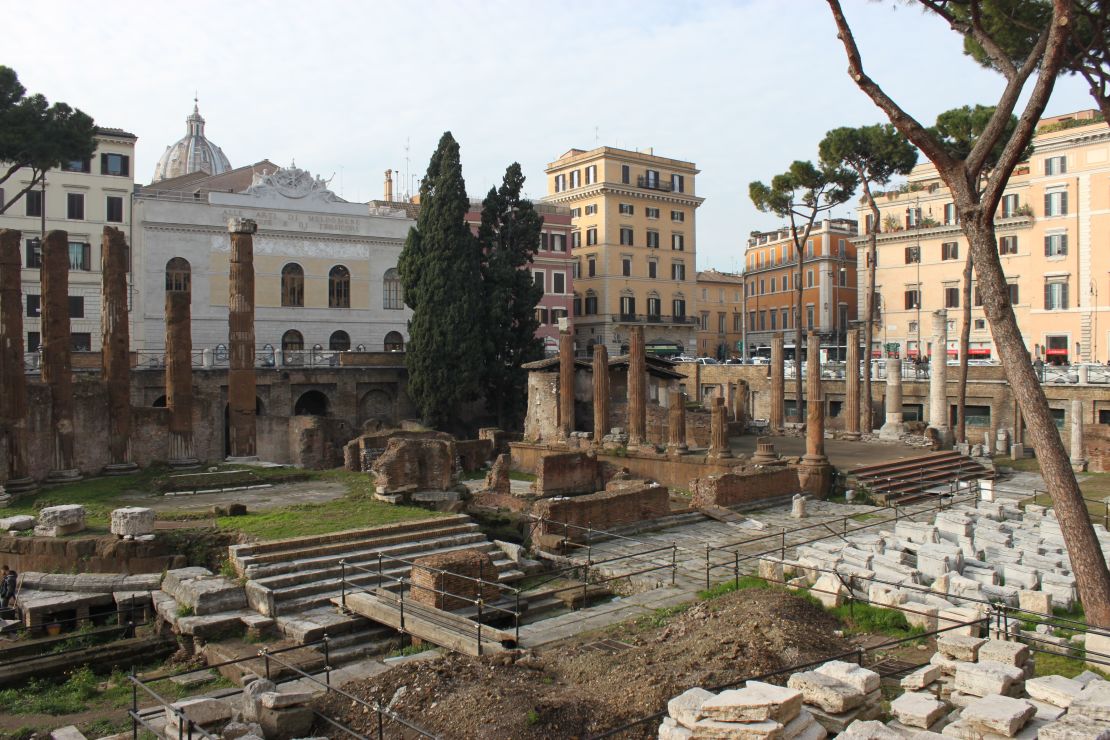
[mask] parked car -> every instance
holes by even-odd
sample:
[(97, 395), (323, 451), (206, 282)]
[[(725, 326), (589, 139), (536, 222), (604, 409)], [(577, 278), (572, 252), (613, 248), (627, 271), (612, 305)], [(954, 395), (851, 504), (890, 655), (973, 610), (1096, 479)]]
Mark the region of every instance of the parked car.
[(707, 357), (700, 357), (695, 360), (696, 363), (702, 365), (715, 365), (720, 364), (715, 358)]
[(670, 358), (672, 361), (681, 363), (684, 362), (696, 362), (697, 358), (692, 357), (684, 355), (678, 355)]

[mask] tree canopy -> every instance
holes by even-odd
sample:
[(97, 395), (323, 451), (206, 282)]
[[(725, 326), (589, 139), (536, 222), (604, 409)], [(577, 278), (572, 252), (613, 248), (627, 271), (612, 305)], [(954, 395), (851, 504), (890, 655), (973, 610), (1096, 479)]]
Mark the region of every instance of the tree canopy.
[(0, 175), (0, 186), (22, 168), (32, 169), (30, 181), (0, 204), (0, 214), (25, 194), (39, 185), (46, 171), (68, 161), (91, 158), (96, 149), (95, 124), (90, 116), (64, 103), (49, 104), (43, 94), (27, 95), (14, 69), (0, 65), (0, 161), (3, 165)]
[(819, 154), (822, 162), (830, 166), (844, 166), (854, 171), (860, 184), (869, 189), (871, 185), (887, 185), (895, 175), (907, 175), (917, 163), (918, 155), (916, 148), (890, 124), (876, 124), (857, 128), (841, 127), (829, 131), (819, 145)]
[[(928, 130), (946, 149), (952, 158), (963, 160), (968, 157), (997, 111), (995, 106), (976, 105), (957, 108), (946, 111), (938, 115), (935, 125)], [(1018, 122), (1017, 116), (1011, 114), (1004, 127), (1003, 132), (985, 159), (984, 168), (987, 173), (994, 168), (1002, 157), (1006, 145), (1014, 135)], [(1022, 160), (1028, 159), (1032, 154), (1033, 148), (1030, 143), (1018, 158)]]

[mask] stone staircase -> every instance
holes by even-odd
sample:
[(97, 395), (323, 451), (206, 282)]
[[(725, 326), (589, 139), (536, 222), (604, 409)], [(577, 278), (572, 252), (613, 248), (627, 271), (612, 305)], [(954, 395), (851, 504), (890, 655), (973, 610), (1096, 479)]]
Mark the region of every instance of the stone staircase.
[[(328, 534), (233, 546), (229, 548), (230, 561), (240, 576), (246, 579), (245, 590), (249, 606), (261, 614), (274, 618), (278, 630), (290, 639), (303, 644), (328, 636), (332, 665), (382, 651), (398, 639), (396, 632), (357, 615), (344, 613), (330, 602), (342, 596), (343, 561), (346, 565), (346, 584), (350, 589), (398, 588), (394, 579), (409, 576), (411, 559), (463, 549), (477, 549), (489, 554), (497, 571), (485, 578), (509, 584), (526, 574), (479, 530), (478, 526), (464, 514)], [(378, 573), (380, 554), (382, 578)]]
[(931, 454), (877, 465), (860, 467), (850, 471), (848, 475), (848, 487), (867, 486), (876, 502), (888, 505), (910, 503), (931, 496), (928, 491), (939, 486), (949, 486), (954, 482), (988, 478), (992, 473), (977, 462), (957, 452), (951, 451)]

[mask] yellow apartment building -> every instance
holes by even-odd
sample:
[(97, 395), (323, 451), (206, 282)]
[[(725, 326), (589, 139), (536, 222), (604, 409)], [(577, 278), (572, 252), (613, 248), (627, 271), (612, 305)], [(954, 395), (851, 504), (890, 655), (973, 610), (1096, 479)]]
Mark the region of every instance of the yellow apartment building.
[[(1017, 317), (1030, 356), (1053, 364), (1110, 361), (1110, 127), (1091, 110), (1041, 120), (1030, 160), (1016, 167), (996, 217), (999, 252)], [(879, 297), (872, 357), (886, 354), (907, 357), (933, 353), (930, 339), (932, 311), (948, 309), (948, 358), (957, 359), (962, 308), (961, 283), (968, 246), (959, 225), (952, 198), (931, 163), (917, 166), (902, 189), (880, 196), (881, 231), (878, 237), (877, 284)], [(997, 360), (997, 352), (981, 307), (977, 287), (973, 287), (970, 359)], [(866, 268), (865, 240), (858, 237), (861, 282)], [(860, 207), (860, 221), (870, 228), (869, 209)], [(863, 315), (864, 290), (860, 291), (859, 313)]]
[(592, 345), (603, 341), (614, 355), (626, 352), (631, 327), (642, 326), (648, 351), (660, 355), (691, 354), (697, 351), (696, 276), (696, 210), (704, 200), (696, 195), (695, 178), (699, 171), (693, 163), (654, 155), (653, 151), (639, 152), (601, 146), (589, 151), (571, 149), (546, 167), (548, 202), (570, 207), (572, 216), (571, 249), (578, 269), (574, 277), (575, 342), (578, 353), (592, 353)]
[(741, 356), (743, 347), (744, 276), (710, 269), (698, 272), (696, 277), (697, 285), (696, 302), (699, 322), (697, 336), (698, 355), (712, 357), (721, 360)]

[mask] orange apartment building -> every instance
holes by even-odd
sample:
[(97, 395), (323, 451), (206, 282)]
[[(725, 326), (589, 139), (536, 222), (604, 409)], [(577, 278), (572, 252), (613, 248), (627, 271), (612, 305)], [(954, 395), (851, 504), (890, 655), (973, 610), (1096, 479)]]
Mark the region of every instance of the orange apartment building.
[[(802, 321), (803, 337), (814, 331), (820, 335), (822, 348), (828, 348), (829, 358), (843, 358), (846, 331), (851, 328), (857, 317), (857, 287), (856, 248), (857, 222), (849, 219), (827, 219), (815, 225), (805, 244), (800, 274), (790, 228), (751, 233), (745, 255), (743, 325), (744, 357), (769, 356), (772, 335), (780, 331), (785, 331), (786, 358), (794, 357), (794, 331), (798, 320)], [(797, 305), (796, 282), (799, 278), (803, 283), (801, 306)]]

